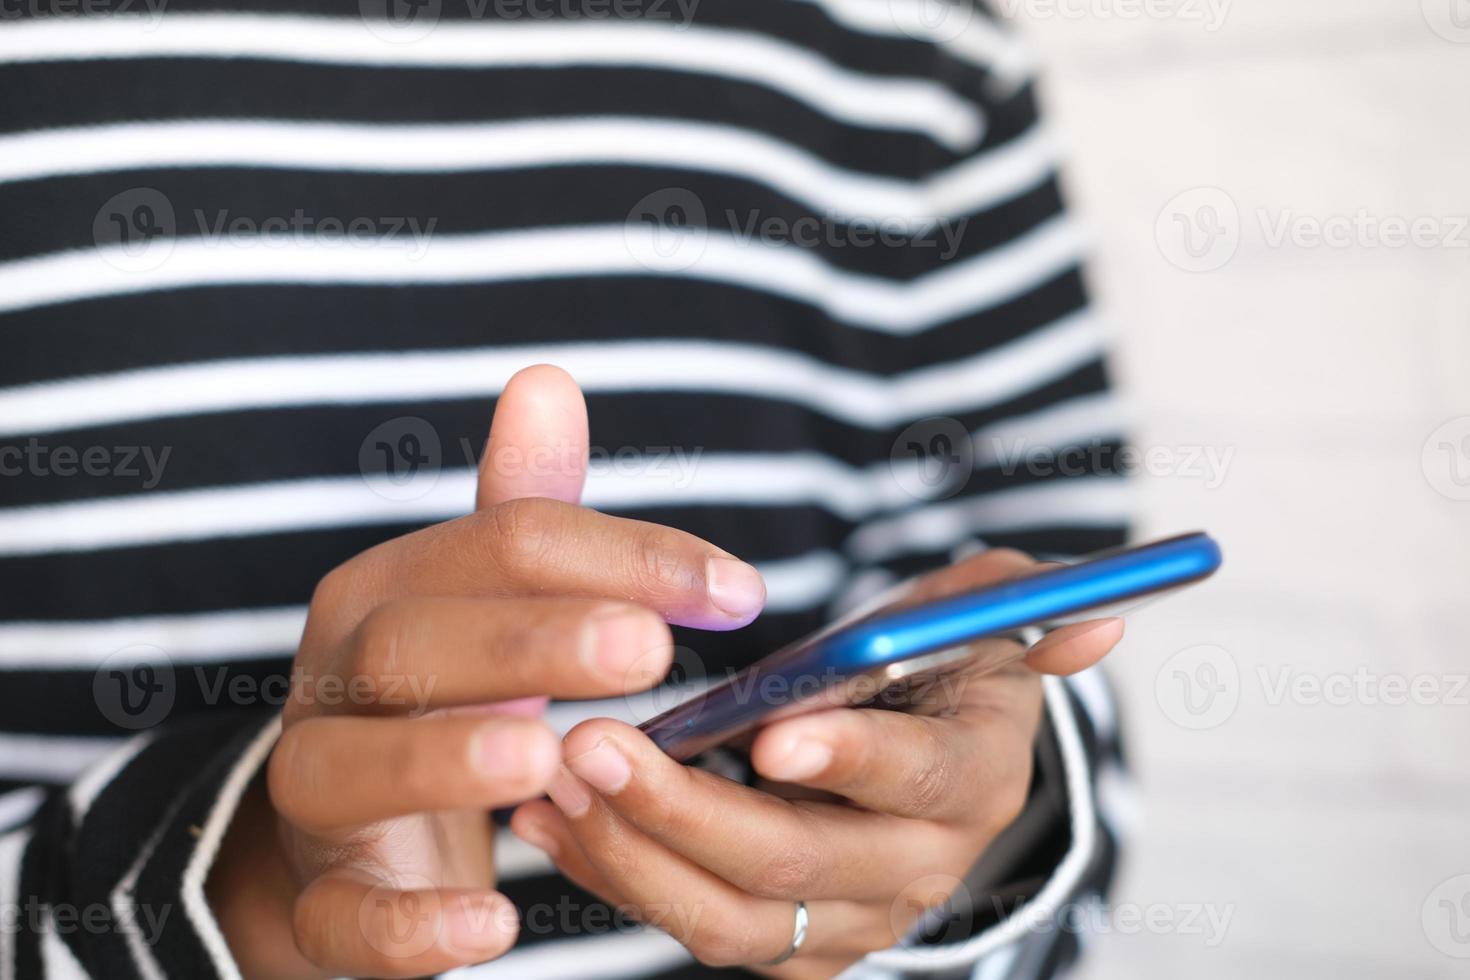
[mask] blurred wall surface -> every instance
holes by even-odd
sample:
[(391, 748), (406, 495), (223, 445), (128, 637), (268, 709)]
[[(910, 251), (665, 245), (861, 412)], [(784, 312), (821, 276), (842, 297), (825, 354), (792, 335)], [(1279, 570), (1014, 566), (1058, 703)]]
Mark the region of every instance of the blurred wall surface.
[(1137, 774), (1134, 838), (1118, 889), (1101, 915), (1075, 917), (1093, 936), (1084, 978), (1445, 978), (1470, 976), (1470, 324), (1470, 1), (1452, 0), (993, 0), (1031, 39), (1043, 62), (1045, 100), (1067, 145), (1069, 192), (1094, 239), (1093, 286), (1117, 337), (1117, 375), (1130, 400), (1137, 443), (1149, 456), (1139, 467), (1140, 537), (1203, 526), (1223, 540), (1227, 570), (1210, 586), (1144, 610), (1112, 660)]

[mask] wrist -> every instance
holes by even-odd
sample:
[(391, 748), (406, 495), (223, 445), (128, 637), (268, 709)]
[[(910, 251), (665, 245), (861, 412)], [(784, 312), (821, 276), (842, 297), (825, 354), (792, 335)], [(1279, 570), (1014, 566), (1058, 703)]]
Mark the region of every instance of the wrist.
[(241, 973), (246, 980), (306, 980), (325, 976), (299, 953), (294, 937), (292, 913), (298, 891), (279, 841), (277, 822), (262, 776), (253, 780), (240, 802), (205, 885), (206, 898)]

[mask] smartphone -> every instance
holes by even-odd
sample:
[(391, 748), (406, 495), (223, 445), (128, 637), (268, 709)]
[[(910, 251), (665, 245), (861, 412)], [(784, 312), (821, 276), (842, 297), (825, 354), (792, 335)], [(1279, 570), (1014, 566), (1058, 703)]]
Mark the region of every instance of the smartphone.
[(1028, 644), (989, 644), (992, 663), (975, 663), (982, 652), (978, 639), (1006, 637), (1033, 641), (1049, 628), (1100, 617), (1104, 612), (1209, 577), (1221, 564), (1220, 546), (1206, 534), (1196, 532), (1137, 547), (1097, 554), (1075, 564), (918, 604), (898, 599), (862, 610), (768, 656), (726, 680), (639, 726), (669, 756), (682, 762), (777, 719), (826, 708), (871, 702), (893, 687), (961, 668), (996, 669), (1023, 656)]

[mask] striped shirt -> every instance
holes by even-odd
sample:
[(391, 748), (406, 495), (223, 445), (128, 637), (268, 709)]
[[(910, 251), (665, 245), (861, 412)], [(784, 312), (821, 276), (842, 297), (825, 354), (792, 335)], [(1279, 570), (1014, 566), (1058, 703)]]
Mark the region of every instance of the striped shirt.
[[(1018, 41), (969, 0), (170, 0), (0, 1), (0, 763), (0, 977), (238, 977), (202, 888), (236, 804), (269, 752), (311, 589), (324, 572), (376, 543), (467, 512), (495, 393), (515, 369), (544, 360), (566, 367), (587, 391), (594, 447), (587, 505), (688, 530), (757, 564), (770, 586), (768, 612), (737, 635), (678, 633), (709, 669), (736, 668), (894, 580), (937, 567), (981, 543), (1065, 556), (1120, 542), (1128, 504), (1112, 462), (1120, 436), (1106, 387), (1101, 333), (1084, 300), (1078, 232), (1061, 208), (1053, 140), (1034, 112), (1031, 59)], [(853, 976), (1049, 976), (1076, 957), (1076, 935), (1036, 923), (1106, 887), (1115, 848), (1094, 787), (1116, 761), (1115, 727), (1100, 678), (1051, 682), (1027, 811), (972, 873), (972, 902), (912, 941), (868, 958)], [(505, 833), (497, 843), (502, 886), (524, 913), (518, 947), (465, 977), (713, 976), (666, 936), (611, 918)], [(553, 704), (553, 723), (637, 709), (622, 703)]]

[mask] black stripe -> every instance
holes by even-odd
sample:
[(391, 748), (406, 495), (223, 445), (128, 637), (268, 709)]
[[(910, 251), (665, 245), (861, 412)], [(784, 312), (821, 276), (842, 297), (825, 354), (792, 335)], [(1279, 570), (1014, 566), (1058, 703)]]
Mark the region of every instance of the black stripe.
[[(54, 840), (48, 833), (55, 825), (55, 795), (51, 804), (46, 804), (31, 822), (32, 835), (25, 845), (16, 874), (16, 898), (14, 906), (7, 903), (5, 929), (11, 933), (13, 948), (13, 967), (15, 980), (42, 980), (45, 971), (40, 949), (42, 938), (39, 918), (42, 907), (60, 898), (49, 870), (50, 856), (54, 849)], [(10, 869), (5, 868), (0, 873), (9, 874)]]
[[(207, 721), (178, 721), (166, 738), (158, 739), (143, 748), (97, 796), (75, 833), (67, 892), (79, 903), (109, 902), (110, 895), (153, 834), (168, 807), (208, 774), (207, 764), (249, 720), (243, 716), (221, 712)], [(83, 960), (98, 977), (130, 977), (138, 975), (116, 921), (109, 915), (110, 928), (80, 937), (88, 955)], [(169, 920), (184, 918), (176, 879), (170, 892), (163, 896), (137, 896), (155, 916), (166, 915)], [(164, 835), (158, 846), (164, 850), (192, 845), (194, 838), (183, 831)]]
[[(142, 908), (171, 911), (158, 925), (158, 935), (152, 938), (151, 951), (165, 977), (214, 977), (213, 962), (182, 904), (180, 882), (198, 844), (198, 831), (204, 827), (228, 776), (267, 720), (258, 713), (221, 712), (203, 732), (209, 753), (198, 752), (185, 767), (166, 775), (160, 785), (184, 788), (181, 804), (139, 877), (134, 899)], [(182, 782), (179, 773), (190, 774)], [(171, 733), (171, 742), (181, 735)]]
[[(838, 64), (868, 74), (940, 78), (980, 92), (989, 71), (952, 56), (930, 43), (905, 36), (901, 31), (879, 34), (847, 29), (826, 14), (818, 4), (791, 3), (786, 0), (705, 0), (681, 6), (672, 0), (619, 0), (615, 10), (635, 14), (638, 21), (675, 26), (722, 27), (755, 31), (820, 52)], [(477, 0), (444, 0), (436, 6), (441, 21), (497, 20), (531, 24), (562, 20), (609, 21), (609, 5), (603, 0), (573, 0), (569, 2), (484, 3)], [(282, 13), (282, 6), (269, 0), (168, 0), (164, 15), (213, 12)], [(355, 0), (293, 0), (288, 12), (311, 16), (340, 17), (348, 24), (357, 24), (372, 7)], [(142, 14), (145, 0), (91, 0), (86, 7), (94, 14), (113, 12)], [(6, 20), (66, 15), (41, 4), (16, 4), (4, 7)], [(973, 4), (977, 16), (996, 22), (981, 3)]]
[(913, 179), (960, 158), (956, 153), (935, 150), (931, 141), (912, 131), (893, 131), (847, 124), (776, 89), (723, 77), (631, 67), (595, 67), (472, 69), (393, 68), (295, 64), (247, 59), (131, 59), (123, 61), (41, 63), (0, 67), (0, 132), (145, 121), (250, 120), (428, 124), (626, 116), (742, 127), (770, 135), (849, 168)]
[[(164, 706), (156, 711), (150, 700), (137, 696), (141, 691), (130, 670), (92, 669), (6, 670), (0, 672), (15, 701), (7, 707), (4, 729), (29, 734), (63, 736), (133, 736), (171, 722), (238, 709), (278, 710), (285, 701), (291, 649), (275, 657), (203, 664), (164, 662), (154, 664), (149, 684), (157, 684)], [(148, 725), (142, 729), (132, 726), (135, 719)], [(57, 704), (70, 706), (68, 711), (56, 711)], [(140, 711), (125, 712), (125, 702)]]
[(434, 245), (460, 234), (590, 226), (636, 229), (648, 213), (665, 216), (673, 205), (696, 212), (685, 219), (739, 245), (773, 244), (799, 248), (836, 269), (903, 283), (1013, 243), (1063, 208), (1054, 181), (1048, 179), (977, 216), (945, 216), (935, 229), (907, 235), (900, 215), (871, 213), (866, 224), (841, 221), (746, 180), (697, 171), (624, 166), (558, 166), (549, 168), (424, 175), (226, 168), (132, 171), (0, 184), (0, 206), (21, 233), (0, 241), (0, 260), (122, 242), (140, 248), (167, 250), (170, 241), (203, 242), (214, 249), (223, 272), (241, 251), (282, 247), (262, 243), (261, 234), (324, 250), (371, 247), (369, 243), (403, 250), (405, 264), (433, 255)]
[[(406, 473), (409, 463), (423, 486), (441, 469), (462, 470), (480, 465), (494, 402), (493, 398), (348, 406), (313, 406), (176, 417), (0, 439), (0, 505), (10, 507), (284, 480)], [(601, 466), (630, 466), (636, 458), (656, 474), (674, 480), (695, 476), (702, 461), (719, 454), (804, 454), (818, 445), (825, 456), (853, 467), (882, 466), (893, 458), (906, 423), (876, 430), (857, 427), (790, 403), (745, 396), (667, 392), (651, 398), (647, 393), (589, 395), (593, 459)], [(982, 411), (956, 412), (947, 417), (966, 431), (979, 431), (996, 422), (1105, 390), (1104, 365), (1095, 361), (1033, 391)], [(976, 487), (1009, 485), (981, 474), (974, 479)], [(397, 442), (407, 435), (415, 440), (411, 456)], [(314, 438), (303, 442), (295, 434), (310, 429)], [(1098, 445), (1112, 454), (1109, 441)]]
[(815, 357), (839, 367), (886, 377), (990, 349), (1081, 309), (1085, 299), (1081, 277), (1073, 267), (1004, 304), (927, 330), (919, 337), (884, 335), (843, 325), (800, 303), (747, 289), (688, 280), (632, 277), (410, 287), (251, 286), (216, 287), (109, 297), (21, 311), (0, 316), (7, 337), (25, 356), (0, 359), (0, 385), (223, 358), (278, 355), (659, 339), (696, 339), (765, 345)]

